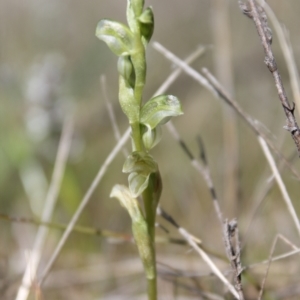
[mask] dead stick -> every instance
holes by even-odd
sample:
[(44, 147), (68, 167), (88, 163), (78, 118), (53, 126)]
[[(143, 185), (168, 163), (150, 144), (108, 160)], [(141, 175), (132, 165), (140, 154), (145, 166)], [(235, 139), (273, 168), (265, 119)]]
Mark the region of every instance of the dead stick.
[(274, 55), (271, 46), (272, 40), (271, 31), (267, 24), (267, 17), (262, 7), (257, 4), (255, 0), (248, 0), (249, 6), (239, 1), (241, 10), (250, 18), (254, 21), (256, 27), (264, 49), (265, 55), (264, 61), (273, 76), (278, 95), (284, 110), (287, 119), (284, 128), (290, 132), (295, 143), (298, 151), (298, 155), (300, 156), (300, 129), (296, 121), (294, 114), (295, 104), (291, 107), (288, 100), (281, 78)]

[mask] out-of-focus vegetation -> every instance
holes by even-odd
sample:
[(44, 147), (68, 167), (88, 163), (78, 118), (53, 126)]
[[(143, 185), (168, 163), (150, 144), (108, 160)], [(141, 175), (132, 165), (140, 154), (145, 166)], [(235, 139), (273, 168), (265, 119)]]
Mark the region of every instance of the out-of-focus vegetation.
[[(127, 127), (126, 120), (117, 102), (118, 82), (116, 66), (117, 59), (95, 36), (96, 23), (101, 19), (108, 17), (124, 22), (126, 1), (110, 0), (101, 1), (59, 0), (0, 0), (0, 212), (12, 216), (39, 217), (52, 172), (63, 121), (70, 111), (74, 114), (75, 130), (71, 151), (53, 218), (57, 222), (67, 223), (70, 219), (102, 163), (116, 143), (100, 86), (100, 76), (105, 74), (108, 95), (114, 106), (118, 124), (123, 133)], [(186, 75), (182, 75), (168, 91), (182, 99), (184, 115), (175, 120), (174, 124), (185, 141), (197, 155), (196, 136), (201, 135), (206, 147), (211, 172), (225, 217), (238, 219), (241, 238), (243, 244), (242, 263), (247, 265), (267, 258), (275, 235), (280, 232), (296, 244), (299, 238), (278, 189), (274, 186), (253, 218), (253, 212), (260, 192), (272, 173), (253, 134), (241, 119), (237, 119), (238, 137), (238, 194), (234, 212), (229, 210), (224, 194), (226, 174), (224, 167), (226, 160), (224, 153), (223, 114), (224, 104)], [(63, 250), (42, 292), (45, 299), (103, 299), (119, 295), (127, 296), (144, 294), (145, 284), (134, 244), (115, 244), (100, 237), (73, 233)], [(285, 119), (271, 75), (263, 63), (264, 55), (254, 25), (240, 12), (236, 1), (230, 0), (229, 5), (232, 62), (235, 98), (250, 115), (261, 123), (261, 127), (287, 157), (295, 150), (290, 134), (282, 129)], [(152, 152), (159, 163), (164, 185), (161, 204), (179, 223), (201, 239), (207, 247), (219, 253), (224, 254), (222, 238), (208, 190), (203, 180), (191, 166), (188, 159), (165, 129), (162, 142)], [(152, 40), (158, 41), (181, 58), (185, 58), (200, 45), (212, 45), (193, 66), (197, 71), (206, 66), (214, 71), (214, 44), (211, 25), (216, 15), (209, 0), (167, 1), (152, 0), (145, 3), (153, 6), (155, 17), (155, 30)], [(14, 299), (26, 264), (26, 250), (31, 249), (37, 226), (0, 220), (1, 227), (0, 244), (0, 294), (6, 299)], [(92, 198), (79, 221), (80, 225), (130, 233), (130, 219), (117, 201), (108, 197), (114, 183), (126, 183), (126, 175), (121, 173), (124, 157), (119, 153)], [(186, 247), (171, 245), (157, 246), (159, 267), (162, 273), (172, 268), (204, 274), (209, 268)], [(297, 65), (300, 55), (299, 19), (300, 2), (296, 0), (270, 0), (269, 4), (287, 28)], [(150, 46), (148, 53), (148, 68), (145, 98), (149, 98), (172, 70), (171, 64)], [(268, 289), (273, 292), (297, 282), (300, 273), (294, 257), (275, 264)], [(293, 101), (286, 65), (275, 33), (273, 33), (273, 49), (289, 98)], [(282, 175), (297, 211), (300, 212), (299, 197), (299, 182), (285, 169)], [(42, 259), (42, 265), (46, 263), (62, 232), (52, 228)], [(220, 285), (216, 279), (205, 278), (199, 280), (201, 286), (218, 290)], [(170, 282), (160, 279), (160, 290), (166, 294), (175, 293)], [(254, 269), (245, 282), (245, 289), (254, 282), (253, 275), (261, 275), (264, 268)], [(280, 244), (275, 253), (285, 252), (289, 248)], [(194, 294), (178, 287), (178, 294)], [(293, 165), (299, 171), (299, 161), (295, 159)], [(247, 228), (252, 218), (250, 232), (246, 237)], [(157, 235), (165, 235), (163, 231), (158, 228)], [(254, 288), (249, 289), (249, 296)]]

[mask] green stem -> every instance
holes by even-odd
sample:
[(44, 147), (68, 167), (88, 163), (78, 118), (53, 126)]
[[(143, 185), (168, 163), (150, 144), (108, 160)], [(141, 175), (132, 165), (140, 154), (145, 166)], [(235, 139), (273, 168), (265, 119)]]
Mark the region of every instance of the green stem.
[[(148, 300), (157, 300), (157, 275), (156, 270), (155, 247), (155, 230), (156, 202), (154, 198), (154, 190), (153, 177), (150, 175), (149, 184), (143, 194), (143, 198), (146, 217), (147, 229), (150, 241), (149, 250), (151, 258), (149, 260), (152, 265), (147, 267), (154, 272), (150, 272), (151, 276), (146, 270), (148, 284)], [(135, 71), (135, 75), (134, 96), (136, 105), (142, 106), (142, 95), (145, 83), (146, 75), (146, 58), (144, 45), (143, 45), (138, 21), (136, 19), (134, 34), (134, 53), (131, 53), (131, 60)], [(144, 151), (144, 147), (143, 145), (140, 124), (137, 122), (131, 124), (133, 145), (136, 151)]]
[(145, 55), (146, 57), (144, 45), (142, 43), (140, 34), (136, 34), (135, 37), (135, 44), (134, 49), (135, 49), (134, 53), (131, 54), (131, 60), (134, 67), (136, 79), (135, 80), (134, 94), (136, 102), (137, 103), (141, 106), (142, 102), (142, 97), (143, 89), (145, 84), (146, 76), (146, 60)]
[(133, 151), (142, 151), (143, 149), (142, 137), (140, 127), (140, 123), (138, 122), (136, 122), (131, 124), (132, 138), (133, 143), (134, 147)]
[(145, 191), (143, 193), (143, 199), (146, 217), (147, 228), (151, 243), (151, 250), (152, 258), (151, 260), (153, 264), (152, 267), (154, 271), (154, 277), (152, 278), (147, 278), (148, 282), (148, 299), (151, 300), (156, 300), (157, 298), (157, 278), (156, 263), (155, 240), (155, 228), (156, 206), (156, 202), (154, 198), (153, 187), (153, 177), (151, 176), (149, 180), (149, 184)]
[(148, 279), (148, 299), (151, 300), (156, 300), (157, 298), (157, 290), (156, 277), (152, 279)]
[(154, 241), (155, 233), (155, 219), (156, 215), (155, 213), (155, 209), (153, 206), (154, 202), (155, 202), (153, 198), (153, 190), (151, 182), (151, 177), (150, 177), (148, 186), (143, 193), (143, 199), (146, 217), (146, 221), (148, 226), (148, 231), (152, 242)]
[[(142, 101), (142, 96), (143, 90), (145, 83), (146, 72), (145, 51), (143, 44), (142, 44), (140, 35), (136, 34), (135, 39), (135, 52), (131, 56), (131, 60), (133, 64), (135, 72), (136, 80), (135, 78), (134, 96), (136, 105), (141, 109)], [(132, 137), (134, 145), (136, 151), (142, 151), (143, 149), (142, 137), (140, 129), (140, 125), (137, 121), (136, 123), (131, 124), (132, 132)]]

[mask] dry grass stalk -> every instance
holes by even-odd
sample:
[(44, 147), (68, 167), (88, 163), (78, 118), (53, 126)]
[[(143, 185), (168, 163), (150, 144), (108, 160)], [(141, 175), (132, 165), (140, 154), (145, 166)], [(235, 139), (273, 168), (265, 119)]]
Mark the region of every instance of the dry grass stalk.
[[(211, 15), (210, 20), (212, 32), (213, 44), (214, 45), (213, 52), (214, 71), (222, 84), (230, 91), (232, 96), (234, 93), (234, 76), (232, 60), (232, 44), (230, 20), (229, 12), (230, 2), (222, 0), (211, 0)], [(223, 122), (222, 126), (223, 130), (223, 154), (224, 173), (225, 175), (223, 181), (223, 200), (226, 204), (225, 210), (226, 214), (230, 214), (234, 217), (237, 213), (238, 203), (239, 178), (238, 173), (239, 152), (238, 141), (238, 130), (236, 113), (223, 103), (222, 107), (223, 117)]]
[(123, 135), (119, 142), (116, 145), (110, 153), (100, 168), (97, 174), (90, 187), (84, 196), (72, 218), (69, 223), (65, 231), (47, 264), (42, 273), (39, 279), (39, 284), (41, 285), (43, 283), (52, 267), (52, 266), (69, 236), (77, 222), (82, 212), (86, 206), (89, 201), (91, 196), (96, 188), (103, 177), (108, 167), (114, 159), (115, 157), (122, 148), (127, 141), (130, 135), (130, 129), (128, 129)]
[(297, 247), (290, 242), (290, 241), (280, 234), (277, 234), (272, 244), (270, 252), (266, 270), (261, 286), (260, 292), (258, 298), (258, 300), (261, 300), (263, 295), (264, 290), (266, 281), (272, 261), (275, 248), (279, 239), (280, 239), (290, 246), (294, 249), (297, 249)]
[(275, 14), (268, 4), (264, 1), (259, 1), (265, 3), (261, 3), (274, 27), (276, 33), (285, 59), (289, 74), (293, 96), (298, 112), (299, 117), (300, 115), (300, 84), (299, 73), (297, 69), (297, 66), (287, 31), (283, 27), (280, 23)]
[[(71, 144), (71, 139), (73, 131), (73, 121), (71, 118), (67, 118), (65, 121), (59, 145), (53, 173), (51, 181), (48, 192), (46, 198), (42, 216), (42, 222), (49, 222), (51, 219), (58, 195), (62, 181), (65, 168)], [(26, 300), (28, 297), (32, 283), (36, 281), (36, 275), (46, 239), (49, 229), (49, 228), (42, 225), (41, 224), (35, 238), (34, 244), (29, 256), (27, 265), (23, 276), (21, 285), (19, 288), (16, 298), (16, 300)]]
[(178, 232), (185, 238), (190, 246), (199, 254), (206, 264), (210, 267), (212, 271), (223, 283), (228, 289), (233, 296), (237, 299), (240, 299), (239, 293), (237, 291), (227, 279), (206, 253), (199, 245), (200, 243), (199, 239), (189, 233), (186, 229), (182, 227), (175, 221), (173, 217), (168, 214), (163, 210), (160, 208), (158, 208), (157, 213), (161, 216), (176, 228), (177, 228)]
[(259, 135), (258, 140), (267, 159), (274, 176), (280, 190), (282, 194), (284, 200), (287, 206), (289, 212), (294, 222), (299, 235), (300, 237), (300, 223), (294, 207), (291, 200), (285, 185), (281, 177), (280, 172), (279, 172), (274, 159), (269, 149), (267, 144), (264, 139), (262, 139)]
[(222, 86), (212, 74), (205, 68), (202, 69), (203, 73), (205, 74), (206, 78), (192, 68), (160, 44), (158, 42), (154, 42), (153, 45), (154, 48), (179, 67), (187, 74), (203, 86), (213, 93), (216, 97), (219, 97), (226, 101), (227, 105), (228, 103), (248, 125), (252, 129), (256, 135), (262, 136), (266, 141), (268, 145), (284, 163), (297, 178), (300, 181), (300, 176), (296, 169), (291, 165), (281, 152), (266, 136), (255, 123), (250, 116), (246, 114), (236, 101), (231, 98)]
[(274, 55), (271, 47), (272, 39), (272, 34), (270, 29), (267, 23), (267, 17), (264, 10), (262, 6), (258, 5), (255, 0), (249, 0), (246, 5), (239, 0), (240, 7), (244, 14), (254, 21), (256, 27), (262, 44), (264, 49), (265, 54), (265, 58), (264, 62), (273, 76), (278, 95), (284, 110), (285, 114), (287, 118), (286, 125), (284, 128), (290, 132), (295, 143), (300, 157), (300, 129), (296, 121), (294, 114), (295, 104), (291, 107), (288, 100), (281, 78)]
[(242, 277), (241, 275), (243, 270), (240, 257), (241, 252), (237, 222), (234, 218), (232, 221), (228, 222), (228, 220), (225, 221), (223, 229), (223, 233), (226, 251), (227, 252), (227, 256), (231, 264), (232, 268), (234, 272), (235, 286), (237, 291), (238, 291), (240, 299), (242, 300), (246, 299), (244, 297), (242, 285)]
[(184, 152), (188, 157), (190, 160), (192, 165), (203, 177), (207, 186), (208, 186), (213, 202), (214, 208), (221, 227), (222, 229), (223, 223), (223, 214), (221, 210), (216, 191), (214, 186), (213, 183), (207, 163), (206, 155), (204, 150), (204, 146), (200, 138), (198, 140), (201, 152), (200, 156), (203, 162), (203, 167), (199, 162), (194, 156), (186, 144), (180, 136), (173, 123), (169, 122), (167, 125), (167, 127), (169, 131), (172, 135), (175, 140), (176, 140)]

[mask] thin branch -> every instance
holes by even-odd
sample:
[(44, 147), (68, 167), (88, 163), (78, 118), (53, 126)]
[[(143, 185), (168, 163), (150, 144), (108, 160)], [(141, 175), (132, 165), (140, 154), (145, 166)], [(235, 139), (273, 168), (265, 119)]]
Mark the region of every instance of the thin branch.
[(186, 73), (203, 86), (213, 93), (214, 96), (220, 97), (235, 110), (236, 110), (239, 116), (243, 118), (250, 127), (255, 133), (257, 135), (261, 135), (266, 141), (268, 145), (285, 164), (297, 178), (300, 181), (300, 176), (293, 166), (291, 165), (283, 155), (277, 148), (265, 135), (257, 126), (254, 122), (251, 117), (246, 114), (236, 101), (229, 97), (224, 89), (214, 76), (206, 69), (201, 69), (207, 78), (206, 78), (199, 73), (193, 69), (183, 61), (177, 57), (158, 42), (154, 42), (153, 47), (167, 58), (178, 66)]
[[(218, 0), (211, 0), (211, 17), (210, 15), (213, 42), (214, 46), (213, 56), (214, 70), (220, 81), (230, 92), (232, 96), (234, 93), (234, 82), (232, 56), (232, 43), (230, 17), (229, 9), (230, 5), (230, 1)], [(222, 123), (223, 135), (223, 169), (223, 173), (227, 175), (223, 177), (223, 200), (226, 205), (226, 210), (234, 216), (237, 214), (239, 187), (239, 158), (238, 135), (237, 117), (235, 111), (231, 110), (225, 103), (222, 107), (223, 125)]]
[[(259, 182), (266, 181), (266, 182), (257, 196), (252, 196), (251, 198), (253, 199), (253, 203), (256, 203), (250, 214), (248, 225), (247, 225), (243, 235), (243, 241), (242, 248), (244, 248), (246, 243), (247, 243), (247, 238), (250, 233), (251, 226), (255, 219), (258, 214), (260, 213), (265, 199), (270, 192), (274, 186), (275, 182), (275, 178), (273, 174), (273, 172), (266, 180), (264, 176), (258, 180)], [(289, 156), (288, 161), (293, 161), (297, 156), (297, 151), (295, 151)], [(283, 173), (282, 172), (285, 166), (281, 161), (278, 168), (279, 169), (279, 173)]]
[(202, 174), (210, 191), (210, 192), (213, 202), (217, 216), (221, 225), (222, 227), (224, 222), (223, 216), (223, 213), (222, 213), (217, 195), (215, 187), (212, 180), (210, 171), (207, 160), (205, 148), (202, 140), (199, 135), (198, 138), (198, 143), (200, 151), (200, 157), (202, 161), (204, 166)]
[[(300, 248), (298, 248), (298, 249), (290, 251), (280, 255), (273, 257), (271, 261), (273, 262), (281, 260), (296, 255), (300, 253)], [(259, 262), (251, 264), (251, 265), (246, 266), (245, 265), (243, 269), (245, 270), (254, 268), (263, 264), (268, 264), (269, 262), (269, 260), (265, 260), (260, 262)]]
[(214, 274), (221, 280), (231, 293), (236, 299), (240, 299), (239, 293), (236, 290), (214, 263), (206, 253), (199, 245), (199, 239), (192, 235), (185, 229), (178, 224), (174, 219), (159, 207), (156, 212), (160, 215), (177, 229), (180, 234), (186, 239), (189, 244), (201, 257), (204, 261), (211, 269)]
[[(73, 227), (72, 232), (76, 233), (103, 237), (101, 238), (106, 238), (109, 242), (114, 243), (121, 243), (134, 242), (132, 235), (126, 233), (116, 232), (109, 230), (97, 228), (76, 225)], [(0, 219), (16, 223), (37, 225), (40, 226), (45, 226), (51, 229), (65, 230), (67, 228), (67, 224), (58, 223), (50, 222), (45, 222), (38, 220), (30, 218), (24, 217), (17, 217), (4, 214), (0, 213)], [(167, 237), (163, 236), (155, 236), (155, 242), (159, 244), (168, 244), (187, 245), (186, 240), (178, 238), (174, 238), (170, 236)]]
[(258, 140), (262, 148), (265, 155), (276, 180), (283, 197), (284, 200), (287, 206), (289, 212), (294, 222), (298, 232), (299, 236), (300, 236), (300, 223), (294, 207), (288, 193), (284, 183), (279, 172), (274, 159), (264, 139), (262, 139), (259, 135)]
[[(217, 295), (210, 293), (204, 292), (203, 289), (199, 283), (199, 277), (197, 276), (192, 276), (195, 274), (192, 274), (188, 271), (183, 270), (174, 268), (167, 264), (166, 264), (158, 262), (157, 263), (160, 267), (159, 272), (158, 270), (159, 277), (167, 281), (172, 282), (175, 288), (181, 287), (181, 280), (184, 279), (189, 279), (193, 284), (193, 286), (189, 286), (189, 288), (188, 288), (190, 292), (195, 291), (205, 299), (215, 299), (217, 298), (219, 300), (224, 299), (218, 295)], [(164, 267), (164, 269), (160, 268)]]
[(264, 10), (261, 6), (257, 4), (255, 0), (248, 0), (248, 5), (243, 3), (239, 0), (241, 11), (254, 21), (258, 33), (265, 53), (265, 57), (264, 61), (269, 70), (273, 76), (278, 95), (284, 110), (287, 119), (286, 121), (286, 125), (284, 128), (290, 132), (297, 148), (300, 157), (300, 129), (296, 121), (294, 114), (295, 104), (291, 107), (288, 100), (281, 78), (274, 55), (271, 48), (272, 38), (271, 31), (268, 26), (267, 21), (267, 17)]
[(263, 6), (266, 12), (272, 23), (277, 34), (280, 45), (285, 59), (289, 74), (293, 96), (298, 111), (298, 115), (300, 115), (300, 84), (299, 73), (297, 69), (297, 65), (294, 56), (292, 47), (286, 32), (284, 31), (283, 27), (280, 23), (275, 14), (268, 4), (264, 0)]
[[(65, 168), (66, 162), (68, 157), (71, 144), (71, 139), (73, 132), (73, 122), (72, 118), (67, 117), (64, 124), (56, 158), (52, 177), (48, 192), (45, 201), (45, 203), (41, 219), (44, 222), (50, 222), (54, 208), (56, 203), (62, 180)], [(41, 225), (37, 232), (32, 250), (30, 251), (30, 255), (26, 269), (23, 276), (21, 285), (19, 288), (16, 298), (16, 300), (26, 300), (29, 294), (30, 288), (35, 278), (48, 232), (48, 228), (42, 225)]]
[(205, 75), (218, 94), (218, 96), (228, 103), (233, 109), (235, 109), (240, 116), (249, 126), (255, 134), (265, 140), (267, 144), (276, 154), (280, 159), (289, 169), (296, 177), (300, 181), (300, 176), (298, 172), (284, 156), (281, 152), (259, 128), (256, 123), (240, 106), (236, 101), (229, 96), (225, 90), (214, 76), (210, 73), (208, 69), (204, 68), (202, 70)]
[(236, 299), (240, 299), (239, 294), (236, 290), (232, 285), (222, 273), (210, 258), (203, 249), (200, 248), (194, 240), (193, 236), (190, 235), (189, 232), (184, 229), (185, 228), (179, 227), (181, 228), (178, 228), (179, 233), (183, 236), (194, 250), (199, 254), (206, 264), (210, 267), (212, 271), (223, 283), (228, 289), (231, 293)]
[(263, 295), (264, 288), (271, 264), (273, 260), (272, 260), (275, 249), (276, 246), (279, 239), (283, 240), (284, 242), (290, 246), (295, 249), (296, 248), (290, 241), (280, 234), (277, 234), (272, 244), (269, 257), (267, 266), (266, 270), (265, 275), (263, 278), (259, 295), (258, 300), (261, 300)]
[[(183, 272), (179, 270), (176, 270), (168, 266), (172, 271), (159, 271), (159, 276), (162, 280), (173, 283), (176, 288), (180, 287), (181, 288), (188, 291), (188, 292), (192, 293), (201, 297), (200, 299), (215, 300), (225, 300), (225, 298), (220, 296), (216, 294), (211, 293), (202, 291), (199, 287), (195, 286), (195, 287), (189, 284), (186, 284), (180, 281), (179, 279), (183, 277), (184, 278), (189, 277)], [(176, 299), (178, 298), (173, 298)]]
[[(106, 238), (110, 238), (115, 242), (121, 240), (119, 241), (126, 242), (131, 242), (133, 241), (132, 236), (124, 233), (119, 233), (107, 230), (101, 230), (103, 229), (81, 226), (73, 226), (75, 227), (71, 230), (77, 233), (89, 235), (100, 236)], [(5, 220), (11, 222), (26, 224), (30, 224), (39, 226), (43, 226), (47, 227), (51, 229), (65, 230), (68, 226), (66, 224), (51, 222), (45, 222), (40, 220), (24, 217), (16, 217), (0, 213), (0, 219)]]
[(241, 251), (240, 247), (239, 234), (238, 229), (237, 222), (235, 219), (231, 221), (229, 223), (227, 219), (224, 225), (224, 233), (223, 233), (226, 250), (228, 258), (231, 263), (232, 268), (234, 272), (235, 278), (235, 285), (236, 289), (238, 292), (241, 300), (245, 300), (242, 287), (242, 276), (241, 276), (243, 269), (241, 264), (240, 255)]
[(127, 141), (130, 135), (130, 128), (128, 128), (114, 148), (110, 153), (99, 170), (97, 174), (90, 187), (84, 196), (77, 209), (70, 221), (65, 231), (47, 264), (42, 273), (39, 279), (39, 285), (41, 285), (45, 279), (65, 243), (73, 229), (81, 214), (84, 209), (89, 201), (92, 195), (102, 178), (106, 171), (108, 167), (114, 159), (115, 157), (122, 148)]
[(207, 164), (206, 155), (205, 153), (203, 144), (200, 138), (198, 138), (199, 146), (201, 152), (200, 156), (203, 162), (204, 166), (202, 166), (189, 149), (185, 142), (182, 140), (178, 132), (172, 122), (167, 123), (167, 127), (169, 131), (173, 137), (178, 143), (184, 152), (188, 157), (190, 160), (192, 165), (196, 170), (196, 171), (202, 175), (209, 190), (212, 198), (215, 211), (220, 224), (221, 228), (223, 228), (223, 216), (217, 196), (217, 195), (210, 173), (210, 171)]
[(198, 82), (203, 86), (209, 90), (212, 94), (216, 95), (216, 93), (214, 89), (205, 77), (200, 74), (195, 70), (192, 68), (185, 62), (177, 57), (171, 52), (169, 51), (159, 43), (157, 42), (153, 42), (152, 45), (154, 49), (161, 53), (169, 60), (174, 63), (187, 74)]
[[(183, 73), (183, 70), (181, 68), (177, 68), (172, 72), (160, 87), (155, 93), (154, 96), (157, 96), (164, 93), (169, 88), (171, 84), (173, 84), (178, 77)], [(196, 50), (187, 57), (184, 61), (186, 64), (190, 64), (203, 55), (208, 47), (209, 46), (199, 46)]]
[(266, 271), (264, 276), (263, 279), (260, 290), (258, 298), (258, 300), (261, 300), (262, 298), (265, 286), (266, 280), (268, 276), (269, 271), (271, 264), (272, 261), (271, 260), (273, 256), (275, 249), (275, 245), (276, 247), (278, 237), (276, 236), (275, 240), (273, 241), (269, 257), (269, 261), (267, 265)]

